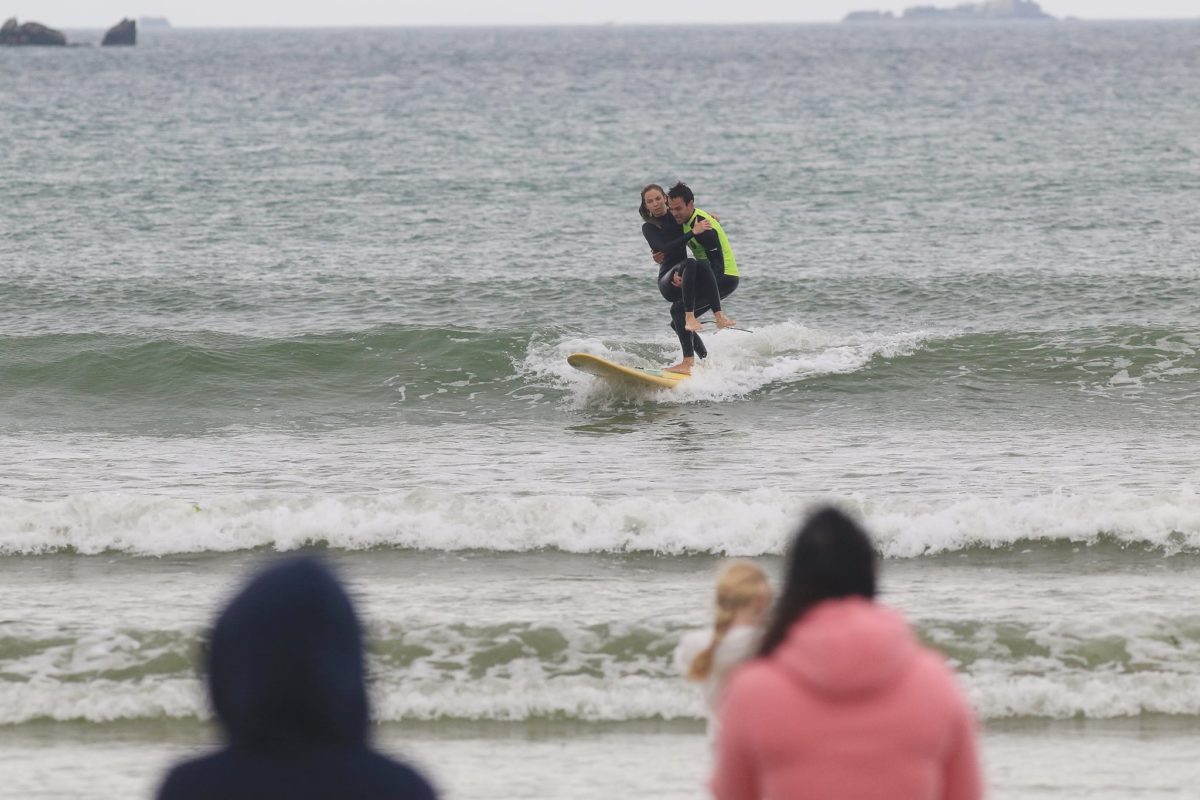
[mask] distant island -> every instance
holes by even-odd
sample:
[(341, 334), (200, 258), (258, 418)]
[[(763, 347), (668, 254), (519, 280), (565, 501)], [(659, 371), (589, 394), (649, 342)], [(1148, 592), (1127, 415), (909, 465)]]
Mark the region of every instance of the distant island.
[(66, 36), (60, 31), (36, 22), (27, 22), (20, 25), (15, 17), (6, 20), (0, 30), (0, 45), (9, 46), (66, 46)]
[(854, 11), (845, 17), (844, 22), (931, 21), (972, 21), (1023, 20), (1051, 20), (1055, 18), (1042, 10), (1037, 2), (1029, 0), (988, 0), (987, 2), (962, 4), (949, 8), (939, 8), (932, 6), (914, 6), (907, 8), (898, 17), (889, 11)]
[(170, 29), (171, 26), (167, 18), (159, 17), (140, 17), (137, 22), (139, 27), (149, 30)]
[[(68, 46), (66, 38), (62, 32), (37, 22), (27, 22), (19, 25), (16, 18), (9, 18), (0, 28), (0, 46)], [(137, 23), (132, 19), (124, 18), (105, 33), (101, 46), (136, 46), (136, 33)], [(81, 46), (71, 42), (70, 47)]]

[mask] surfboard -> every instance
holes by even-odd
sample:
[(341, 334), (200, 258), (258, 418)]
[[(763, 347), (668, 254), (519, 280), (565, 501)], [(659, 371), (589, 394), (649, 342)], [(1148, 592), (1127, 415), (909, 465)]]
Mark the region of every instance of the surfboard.
[(653, 388), (673, 388), (689, 376), (657, 369), (632, 367), (625, 366), (595, 355), (584, 353), (575, 353), (567, 357), (568, 364), (577, 369), (602, 378), (638, 386)]

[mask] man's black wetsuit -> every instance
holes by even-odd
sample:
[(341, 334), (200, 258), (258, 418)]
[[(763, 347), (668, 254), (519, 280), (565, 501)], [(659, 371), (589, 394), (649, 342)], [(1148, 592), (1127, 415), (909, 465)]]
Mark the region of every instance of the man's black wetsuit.
[[(643, 224), (642, 231), (651, 249), (664, 253), (658, 277), (659, 292), (671, 303), (671, 327), (677, 334), (685, 357), (707, 357), (707, 351), (699, 335), (685, 329), (685, 312), (702, 313), (710, 309), (717, 311), (721, 310), (718, 282), (709, 262), (690, 259), (687, 244), (695, 235), (683, 231), (682, 225), (669, 213)], [(670, 280), (675, 271), (683, 275), (683, 287), (675, 287)]]

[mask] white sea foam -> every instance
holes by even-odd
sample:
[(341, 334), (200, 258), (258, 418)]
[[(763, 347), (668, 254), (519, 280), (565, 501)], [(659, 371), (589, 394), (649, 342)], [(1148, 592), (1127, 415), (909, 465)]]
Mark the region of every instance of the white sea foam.
[(1142, 672), (1121, 674), (1080, 672), (1047, 676), (1039, 675), (1006, 674), (1002, 676), (968, 676), (963, 684), (982, 719), (995, 719), (1012, 717), (1109, 719), (1150, 713), (1193, 716), (1200, 715), (1200, 676), (1158, 672)]
[[(373, 713), (379, 721), (451, 719), (504, 721), (552, 718), (593, 721), (703, 718), (699, 692), (678, 675), (670, 655), (682, 631), (676, 626), (580, 625), (565, 621), (552, 628), (519, 624), (471, 626), (372, 626), (370, 666)], [(1030, 624), (961, 619), (950, 625), (931, 619), (919, 625), (922, 636), (947, 653), (982, 718), (1117, 718), (1149, 713), (1200, 716), (1200, 626), (1195, 615), (1169, 616), (1130, 614), (1099, 623), (1083, 608), (1067, 619), (1052, 617)], [(43, 719), (100, 723), (136, 719), (208, 719), (211, 712), (201, 683), (187, 659), (175, 659), (164, 674), (163, 652), (195, 653), (199, 631), (89, 631), (82, 635), (58, 627), (8, 623), (0, 650), (0, 726)]]
[(1080, 494), (1055, 493), (1027, 497), (934, 499), (804, 496), (767, 488), (745, 492), (708, 492), (693, 497), (658, 491), (615, 497), (572, 494), (520, 495), (479, 495), (427, 489), (369, 495), (237, 494), (195, 503), (189, 500), (119, 494), (88, 494), (46, 501), (0, 498), (0, 553), (12, 555), (72, 550), (87, 554), (114, 551), (146, 555), (272, 548), (283, 552), (316, 543), (344, 549), (390, 548), (519, 552), (550, 548), (576, 553), (603, 552), (711, 553), (749, 556), (783, 553), (788, 537), (808, 506), (825, 501), (836, 501), (860, 514), (886, 557), (908, 557), (973, 548), (1003, 548), (1027, 541), (1097, 542), (1101, 537), (1172, 551), (1200, 552), (1200, 499), (1190, 487), (1151, 495), (1124, 493)]
[(417, 686), (408, 684), (378, 685), (374, 688), (376, 718), (385, 721), (416, 719), (526, 720), (536, 718), (554, 718), (596, 721), (703, 718), (703, 712), (695, 688), (681, 679), (667, 679), (630, 675), (615, 679), (574, 676), (549, 680), (539, 674), (528, 678), (500, 680), (488, 678), (454, 683), (440, 682)]
[[(209, 501), (202, 506), (185, 501), (106, 494), (51, 501), (3, 500), (0, 546), (6, 554), (33, 553), (68, 548), (87, 553), (115, 550), (148, 555), (270, 547), (285, 551), (319, 541), (350, 550), (384, 546), (421, 549), (522, 551), (550, 547), (572, 552), (641, 551), (669, 552), (708, 551), (750, 555), (781, 552), (789, 526), (798, 518), (803, 500), (767, 489), (743, 494), (706, 493), (685, 503), (670, 494), (606, 499), (583, 496), (488, 497), (417, 490), (391, 495), (293, 497), (265, 495), (240, 496)], [(1200, 501), (1190, 490), (1159, 498), (1052, 495), (1014, 500), (974, 498), (941, 505), (906, 500), (859, 504), (886, 555), (910, 556), (974, 546), (1001, 547), (1023, 539), (1066, 539), (1085, 542), (1104, 532), (1131, 541), (1191, 549), (1200, 543)]]
[(603, 403), (615, 398), (638, 398), (661, 403), (732, 400), (772, 386), (824, 375), (848, 373), (864, 369), (875, 357), (888, 358), (909, 355), (935, 335), (925, 330), (894, 333), (838, 333), (811, 328), (792, 321), (759, 327), (752, 332), (733, 330), (706, 336), (710, 356), (695, 369), (692, 378), (671, 391), (641, 390), (614, 385), (577, 371), (567, 365), (566, 356), (576, 352), (590, 353), (633, 367), (661, 367), (678, 358), (678, 341), (672, 336), (662, 336), (644, 341), (617, 341), (570, 337), (550, 342), (534, 342), (517, 370), (527, 375), (570, 387), (575, 404), (588, 406)]
[[(375, 686), (375, 715), (382, 721), (449, 718), (480, 720), (519, 720), (548, 717), (594, 721), (657, 719), (703, 719), (704, 710), (695, 687), (676, 677), (655, 679), (628, 675), (618, 681), (580, 678), (520, 681), (481, 680), (454, 684), (440, 683), (417, 687), (405, 684)], [(1200, 676), (1165, 672), (1116, 673), (1076, 671), (1037, 675), (1005, 674), (964, 675), (960, 678), (976, 711), (984, 720), (1015, 717), (1108, 719), (1151, 713), (1200, 716)]]
[(0, 725), (12, 725), (38, 720), (104, 722), (127, 720), (172, 718), (177, 719), (208, 719), (209, 713), (201, 682), (197, 679), (177, 677), (167, 678), (152, 677), (136, 681), (99, 680), (82, 682), (66, 682), (48, 679), (36, 679), (26, 682), (0, 682)]
[[(381, 680), (372, 685), (373, 716), (378, 722), (442, 719), (519, 721), (542, 717), (592, 721), (620, 721), (654, 719), (703, 719), (703, 708), (695, 688), (679, 678), (668, 679), (628, 676), (618, 680), (573, 676), (548, 680), (541, 676), (523, 680), (483, 678), (459, 682), (428, 683)], [(975, 709), (984, 720), (1018, 717), (1104, 719), (1152, 714), (1200, 716), (1200, 676), (1156, 671), (1124, 673), (1075, 671), (1041, 675), (1013, 674), (968, 674), (959, 676)], [(211, 711), (200, 679), (173, 677), (126, 682), (107, 680), (74, 683), (45, 680), (0, 684), (0, 725), (17, 725), (38, 720), (106, 722), (151, 719), (211, 719)]]
[(885, 555), (903, 557), (958, 550), (970, 547), (1002, 548), (1024, 541), (1067, 541), (1091, 544), (1104, 535), (1123, 542), (1160, 548), (1166, 552), (1200, 551), (1200, 498), (1190, 486), (1179, 490), (1151, 495), (1126, 493), (1072, 494), (1061, 491), (1032, 497), (1004, 498), (969, 497), (944, 504), (902, 499), (859, 504)]
[[(618, 683), (579, 678), (548, 685), (543, 681), (521, 681), (481, 679), (463, 683), (435, 684), (378, 682), (372, 687), (373, 715), (378, 722), (421, 719), (516, 720), (555, 718), (597, 721), (703, 718), (694, 688), (680, 680), (676, 682), (630, 677)], [(199, 679), (176, 678), (125, 683), (110, 681), (75, 683), (40, 681), (25, 683), (0, 683), (0, 725), (22, 724), (38, 720), (104, 722), (146, 719), (211, 719), (212, 713)]]

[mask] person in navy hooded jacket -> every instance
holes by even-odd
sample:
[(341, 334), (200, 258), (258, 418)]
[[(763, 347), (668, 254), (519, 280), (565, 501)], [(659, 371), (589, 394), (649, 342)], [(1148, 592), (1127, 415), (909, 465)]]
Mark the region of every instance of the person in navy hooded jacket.
[(227, 740), (221, 751), (174, 766), (157, 794), (159, 800), (342, 800), (434, 800), (434, 790), (418, 772), (375, 751), (367, 744), (368, 714), (361, 630), (350, 599), (332, 573), (317, 560), (301, 556), (264, 569), (227, 605), (213, 629), (207, 659), (209, 688), (212, 704)]

